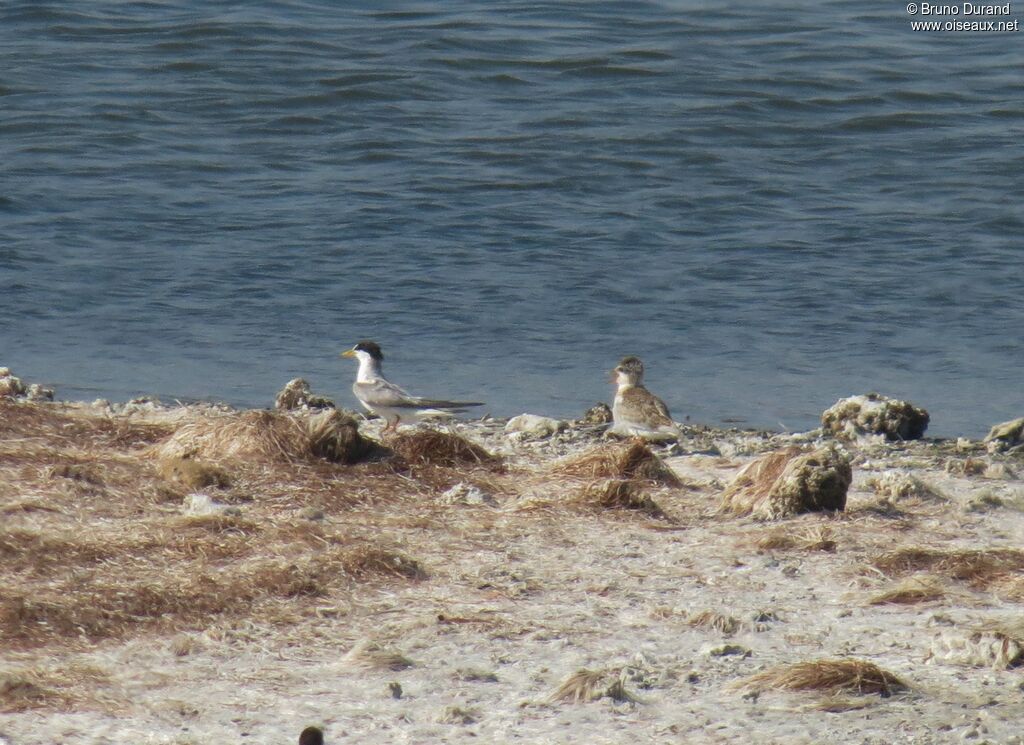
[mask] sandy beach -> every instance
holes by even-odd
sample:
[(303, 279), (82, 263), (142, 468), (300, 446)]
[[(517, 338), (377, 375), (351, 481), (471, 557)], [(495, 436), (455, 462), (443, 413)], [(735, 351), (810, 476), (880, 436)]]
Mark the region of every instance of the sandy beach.
[[(601, 425), (567, 422), (548, 434), (505, 431), (505, 421), (483, 420), (381, 436), (381, 421), (348, 421), (328, 411), (240, 411), (214, 406), (109, 405), (0, 399), (0, 743), (7, 745), (121, 743), (293, 743), (308, 724), (323, 727), (327, 743), (521, 742), (526, 743), (1019, 743), (1024, 679), (1015, 667), (1024, 651), (1024, 451), (965, 439), (889, 442), (878, 436), (838, 440), (821, 432), (780, 433), (684, 427), (680, 442), (667, 446), (606, 439)], [(723, 493), (742, 468), (765, 453), (826, 443), (842, 452), (853, 472), (844, 510), (765, 520), (722, 511)], [(315, 433), (331, 426), (330, 444)]]

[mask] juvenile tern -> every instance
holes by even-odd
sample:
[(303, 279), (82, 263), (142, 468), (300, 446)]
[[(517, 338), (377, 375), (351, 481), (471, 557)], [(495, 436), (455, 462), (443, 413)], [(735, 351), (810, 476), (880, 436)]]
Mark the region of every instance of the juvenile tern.
[(372, 341), (365, 340), (359, 342), (351, 349), (341, 353), (342, 357), (356, 358), (359, 362), (358, 372), (352, 388), (354, 395), (367, 410), (384, 418), (387, 423), (385, 430), (396, 430), (399, 421), (417, 421), (423, 418), (450, 416), (455, 413), (460, 413), (469, 407), (482, 406), (483, 402), (470, 402), (430, 399), (414, 396), (385, 378), (382, 371), (383, 355), (379, 345)]
[(612, 410), (613, 424), (609, 431), (624, 436), (638, 436), (651, 440), (679, 439), (680, 432), (663, 401), (648, 390), (643, 384), (644, 367), (641, 360), (634, 356), (627, 356), (622, 359), (612, 372), (613, 380), (617, 385), (617, 389)]

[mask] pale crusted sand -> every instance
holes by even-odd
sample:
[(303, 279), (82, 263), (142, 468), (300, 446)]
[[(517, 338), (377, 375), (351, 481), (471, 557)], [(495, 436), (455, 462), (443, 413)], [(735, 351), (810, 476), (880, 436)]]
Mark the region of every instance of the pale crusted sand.
[[(548, 440), (517, 442), (488, 425), (458, 425), (458, 432), (512, 459), (512, 477), (470, 478), (488, 498), (469, 505), (446, 493), (451, 475), (440, 486), (411, 478), (407, 494), (381, 501), (359, 494), (321, 504), (323, 530), (369, 527), (379, 541), (419, 561), (428, 579), (381, 578), (348, 584), (324, 597), (293, 597), (273, 614), (215, 616), (200, 624), (134, 633), (92, 644), (23, 646), (0, 653), (0, 682), (36, 674), (64, 697), (0, 716), (0, 743), (293, 743), (304, 725), (322, 725), (329, 743), (747, 743), (867, 743), (1024, 742), (1019, 730), (1024, 672), (942, 658), (949, 645), (964, 647), (975, 624), (1020, 617), (1024, 594), (1010, 575), (985, 586), (932, 569), (923, 576), (940, 597), (912, 604), (871, 604), (871, 600), (906, 579), (886, 575), (870, 563), (887, 551), (912, 546), (952, 549), (1024, 548), (1024, 458), (988, 455), (979, 444), (846, 445), (854, 457), (854, 478), (845, 515), (810, 515), (769, 523), (717, 515), (719, 494), (732, 475), (759, 451), (812, 441), (814, 437), (691, 431), (667, 462), (685, 482), (684, 488), (651, 487), (647, 490), (671, 519), (657, 519), (630, 511), (587, 509), (569, 499), (576, 486), (547, 474), (553, 459), (600, 444), (597, 435), (571, 431)], [(911, 691), (890, 697), (751, 691), (736, 686), (748, 676), (779, 664), (838, 657), (867, 660), (908, 682)], [(99, 517), (79, 513), (71, 500), (55, 506), (59, 511), (9, 509), (34, 497), (10, 472), (0, 486), (1, 527), (46, 530), (64, 520), (88, 532)], [(612, 670), (631, 701), (552, 702), (559, 685), (579, 669)], [(239, 509), (255, 524), (294, 519), (306, 503), (256, 494)], [(958, 472), (967, 460), (1008, 465), (996, 480)], [(890, 472), (887, 483), (896, 496), (879, 498), (870, 482)], [(111, 515), (108, 520), (145, 519), (154, 515)], [(769, 536), (779, 548), (758, 547)]]

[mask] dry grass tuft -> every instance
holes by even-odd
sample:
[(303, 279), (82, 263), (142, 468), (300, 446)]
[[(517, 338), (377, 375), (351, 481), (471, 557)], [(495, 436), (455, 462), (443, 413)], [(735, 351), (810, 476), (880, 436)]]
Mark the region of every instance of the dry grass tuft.
[(803, 451), (797, 447), (788, 447), (759, 457), (742, 468), (727, 488), (723, 496), (724, 506), (734, 512), (740, 512), (740, 506), (732, 506), (732, 500), (743, 491), (751, 502), (767, 498), (772, 488), (779, 479), (791, 460)]
[(1007, 602), (1021, 603), (1024, 602), (1024, 575), (1006, 575), (994, 579), (989, 588), (996, 593), (999, 598)]
[(226, 471), (218, 467), (195, 460), (186, 458), (165, 458), (158, 463), (158, 473), (166, 480), (174, 483), (190, 491), (204, 489), (208, 487), (225, 488), (230, 487), (230, 479)]
[(755, 544), (758, 550), (762, 551), (773, 550), (790, 550), (813, 551), (836, 552), (837, 544), (833, 537), (834, 532), (829, 526), (819, 526), (812, 528), (792, 533), (782, 529), (776, 529), (758, 539)]
[(603, 685), (606, 675), (604, 671), (594, 671), (584, 668), (575, 672), (562, 682), (556, 691), (551, 695), (550, 700), (556, 702), (585, 703), (602, 697), (604, 692)]
[(889, 576), (925, 571), (940, 574), (957, 581), (962, 581), (977, 589), (986, 589), (990, 586), (1006, 581), (1008, 577), (1024, 570), (1024, 551), (1016, 549), (966, 550), (946, 550), (915, 547), (910, 547), (882, 554), (872, 562), (872, 566)]
[(170, 650), (175, 657), (184, 657), (192, 654), (202, 649), (203, 645), (199, 638), (194, 635), (186, 634), (179, 634), (171, 640), (170, 646)]
[(48, 477), (52, 479), (67, 479), (88, 484), (95, 486), (104, 486), (104, 480), (102, 475), (96, 467), (88, 464), (72, 463), (67, 463), (63, 464), (51, 466), (47, 472)]
[(115, 546), (101, 539), (95, 539), (78, 531), (43, 531), (33, 528), (0, 527), (0, 562), (7, 571), (32, 573), (45, 577), (53, 568), (70, 563), (81, 567), (95, 565), (113, 558), (122, 546)]
[(0, 436), (10, 441), (19, 440), (22, 451), (27, 450), (30, 442), (37, 439), (45, 442), (51, 452), (55, 448), (92, 448), (139, 449), (162, 439), (173, 431), (173, 427), (166, 424), (158, 424), (77, 411), (66, 411), (52, 405), (10, 401), (0, 398)]
[(586, 485), (579, 496), (579, 502), (601, 510), (628, 510), (637, 511), (654, 518), (661, 519), (667, 519), (667, 515), (654, 499), (644, 493), (635, 481), (616, 479), (602, 481), (596, 481)]
[(180, 427), (166, 440), (153, 449), (161, 459), (203, 459), (216, 462), (228, 460), (251, 460), (263, 462), (298, 462), (324, 459), (342, 463), (354, 463), (369, 454), (374, 447), (360, 436), (355, 421), (337, 411), (326, 411), (311, 417), (259, 410), (241, 412), (213, 413), (193, 418)]
[(451, 724), (467, 725), (475, 723), (480, 718), (480, 713), (478, 709), (470, 707), (464, 707), (456, 705), (447, 705), (438, 717), (438, 723)]
[(27, 672), (0, 674), (0, 713), (12, 713), (51, 706), (58, 707), (63, 706), (66, 702), (65, 697), (57, 691), (45, 685), (37, 673)]
[(710, 610), (706, 610), (689, 617), (687, 620), (688, 625), (695, 628), (710, 629), (717, 631), (723, 635), (730, 636), (737, 632), (742, 626), (742, 622), (731, 616), (726, 615)]
[(35, 512), (52, 513), (60, 513), (61, 509), (54, 504), (38, 498), (28, 498), (13, 501), (0, 506), (0, 514), (5, 515), (11, 515), (21, 513), (31, 513)]
[(872, 597), (868, 602), (872, 605), (896, 604), (907, 605), (930, 602), (944, 598), (946, 594), (945, 588), (935, 577), (927, 576), (912, 576), (902, 580), (890, 588)]
[(741, 683), (740, 687), (750, 690), (771, 690), (823, 692), (834, 696), (842, 693), (875, 694), (885, 697), (907, 689), (907, 685), (896, 676), (867, 661), (851, 659), (822, 659), (779, 666), (751, 676)]
[(622, 676), (622, 669), (613, 669), (593, 671), (583, 668), (570, 675), (549, 698), (549, 702), (586, 703), (607, 697), (619, 702), (638, 702), (637, 698), (626, 689)]
[[(0, 567), (0, 647), (58, 656), (86, 644), (150, 634), (176, 635), (252, 619), (274, 621), (312, 612), (322, 605), (344, 600), (357, 584), (417, 581), (428, 576), (421, 564), (379, 540), (381, 532), (420, 520), (423, 527), (434, 527), (428, 516), (411, 516), (404, 510), (388, 511), (385, 505), (409, 494), (410, 481), (385, 463), (338, 468), (324, 459), (344, 460), (360, 440), (353, 422), (336, 413), (225, 412), (202, 407), (112, 415), (107, 411), (0, 402)], [(181, 501), (185, 491), (229, 485), (232, 500), (250, 499), (243, 512), (220, 503), (204, 514), (182, 514)], [(307, 506), (332, 516), (356, 505), (381, 507), (366, 513), (369, 522), (289, 520)], [(29, 679), (27, 684), (7, 682), (7, 698), (27, 701), (64, 689)], [(148, 425), (149, 417), (174, 423)]]
[(373, 576), (389, 576), (414, 580), (420, 580), (427, 579), (428, 575), (419, 562), (401, 554), (374, 547), (364, 547), (347, 551), (343, 556), (340, 563), (344, 572), (353, 578), (362, 579)]
[(190, 528), (216, 535), (254, 536), (263, 531), (260, 525), (254, 521), (236, 513), (212, 511), (201, 513), (184, 515), (173, 519), (172, 525), (186, 529)]
[(864, 697), (848, 696), (829, 696), (809, 704), (804, 710), (811, 711), (822, 711), (832, 713), (839, 713), (862, 710), (870, 706), (872, 702)]
[(394, 648), (389, 648), (375, 642), (364, 641), (353, 647), (343, 658), (345, 663), (352, 667), (369, 670), (381, 670), (398, 671), (415, 666), (414, 662)]
[(648, 445), (642, 440), (636, 440), (626, 445), (603, 445), (592, 449), (579, 456), (573, 457), (556, 464), (553, 469), (557, 473), (595, 480), (608, 479), (646, 481), (665, 486), (678, 487), (683, 484), (676, 474), (653, 453)]
[[(299, 559), (263, 558), (260, 544), (248, 535), (238, 533), (238, 522), (229, 516), (202, 517), (201, 530), (211, 532), (206, 536), (177, 531), (179, 542), (173, 546), (182, 553), (196, 555), (200, 562), (187, 568), (139, 567), (137, 562), (152, 561), (150, 554), (162, 548), (167, 558), (166, 544), (142, 540), (136, 544), (86, 543), (79, 547), (72, 566), (87, 566), (88, 559), (101, 567), (119, 560), (128, 562), (135, 574), (115, 571), (74, 572), (58, 580), (10, 587), (0, 586), (0, 640), (32, 645), (79, 639), (91, 641), (123, 637), (146, 627), (158, 626), (172, 629), (207, 624), (216, 616), (250, 616), (263, 604), (312, 597), (325, 597), (349, 582), (382, 579), (422, 580), (427, 575), (417, 561), (382, 548), (333, 546)], [(239, 559), (224, 567), (212, 566), (202, 559), (241, 554)], [(39, 554), (54, 550), (52, 542), (33, 544)], [(195, 517), (182, 524), (184, 528), (196, 527)]]
[(501, 466), (501, 459), (497, 456), (493, 455), (480, 446), (458, 435), (431, 429), (421, 429), (413, 431), (396, 433), (392, 438), (387, 440), (387, 444), (396, 455), (411, 466), (424, 465), (447, 467), (455, 467), (469, 465), (480, 465), (496, 468)]
[(95, 668), (76, 664), (72, 664), (49, 670), (39, 667), (10, 669), (0, 672), (0, 713), (13, 713), (41, 709), (65, 710), (74, 705), (82, 703), (84, 696), (76, 694), (76, 688), (93, 692), (108, 680), (108, 676)]
[(308, 436), (299, 419), (288, 415), (268, 411), (255, 410), (246, 412), (214, 413), (194, 418), (183, 425), (167, 440), (155, 448), (158, 455), (165, 459), (206, 459), (214, 461), (231, 460), (294, 461), (306, 459), (311, 455)]

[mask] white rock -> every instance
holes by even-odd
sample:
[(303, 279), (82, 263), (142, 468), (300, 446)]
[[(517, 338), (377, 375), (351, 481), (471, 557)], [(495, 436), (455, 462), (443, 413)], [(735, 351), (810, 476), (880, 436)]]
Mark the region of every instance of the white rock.
[(242, 513), (238, 508), (215, 501), (209, 495), (197, 492), (186, 495), (184, 499), (184, 514), (191, 516), (202, 516), (223, 514), (224, 515), (238, 515)]
[(34, 383), (29, 385), (26, 391), (26, 396), (29, 401), (37, 402), (42, 401), (52, 401), (56, 392), (50, 388), (46, 388), (39, 384)]
[(508, 420), (503, 431), (507, 433), (522, 432), (529, 436), (542, 437), (548, 437), (564, 430), (568, 427), (567, 422), (547, 417), (525, 413)]

